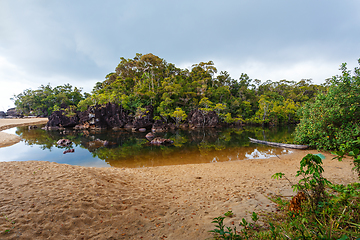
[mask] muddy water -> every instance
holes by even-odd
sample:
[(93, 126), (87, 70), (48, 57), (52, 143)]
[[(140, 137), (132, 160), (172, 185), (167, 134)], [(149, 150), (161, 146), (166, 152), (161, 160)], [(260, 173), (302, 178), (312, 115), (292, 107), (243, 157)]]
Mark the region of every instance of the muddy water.
[[(0, 161), (21, 161), (34, 160), (49, 161), (74, 165), (101, 167), (130, 167), (134, 168), (169, 165), (189, 164), (244, 160), (277, 156), (291, 152), (291, 150), (282, 148), (276, 148), (250, 143), (248, 137), (277, 142), (292, 142), (293, 127), (264, 129), (252, 127), (244, 128), (200, 129), (188, 131), (179, 130), (170, 132), (157, 134), (157, 136), (173, 140), (175, 144), (168, 146), (152, 146), (145, 137), (146, 133), (136, 133), (125, 130), (81, 131), (65, 130), (48, 131), (42, 130), (40, 125), (38, 129), (28, 129), (28, 127), (20, 127), (7, 130), (5, 132), (16, 134), (22, 138), (21, 142), (10, 147), (0, 148)], [(72, 145), (65, 147), (58, 146), (56, 142), (63, 138), (71, 139)], [(64, 151), (72, 149), (75, 151), (64, 154)], [(107, 141), (109, 145), (103, 146), (102, 141)]]

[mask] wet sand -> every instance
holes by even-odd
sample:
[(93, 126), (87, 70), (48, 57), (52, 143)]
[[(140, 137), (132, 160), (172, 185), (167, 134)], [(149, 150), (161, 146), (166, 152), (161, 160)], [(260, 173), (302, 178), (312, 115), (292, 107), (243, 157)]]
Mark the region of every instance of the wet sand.
[[(297, 150), (290, 154), (273, 158), (216, 163), (196, 164), (133, 169), (129, 168), (105, 168), (83, 167), (39, 161), (17, 162), (0, 162), (0, 239), (207, 239), (213, 236), (208, 231), (214, 229), (213, 219), (231, 210), (235, 213), (234, 217), (225, 219), (225, 224), (238, 226), (243, 217), (250, 219), (251, 212), (276, 211), (276, 205), (267, 198), (271, 195), (294, 196), (288, 181), (270, 179), (275, 172), (283, 172), (294, 183), (300, 160), (308, 153), (319, 153), (315, 150)], [(332, 159), (331, 153), (322, 153), (327, 157), (324, 161), (325, 177), (335, 183), (347, 183), (356, 181), (356, 176), (351, 170), (351, 159), (345, 159), (342, 163)]]
[(16, 143), (20, 142), (21, 138), (15, 135), (2, 132), (2, 130), (3, 130), (19, 126), (23, 126), (37, 124), (43, 124), (47, 123), (48, 119), (46, 118), (24, 118), (22, 119), (0, 119), (0, 147), (4, 147), (12, 145)]

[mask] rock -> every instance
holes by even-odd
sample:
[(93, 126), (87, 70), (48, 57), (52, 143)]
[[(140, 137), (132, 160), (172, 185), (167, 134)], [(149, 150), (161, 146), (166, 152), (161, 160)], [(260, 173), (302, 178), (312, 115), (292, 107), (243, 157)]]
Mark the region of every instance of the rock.
[(189, 125), (186, 123), (182, 124), (180, 124), (179, 128), (183, 129), (184, 130), (189, 128)]
[(120, 105), (112, 103), (107, 103), (106, 106), (102, 106), (98, 105), (89, 107), (87, 111), (79, 113), (79, 123), (84, 125), (88, 124), (97, 128), (103, 129), (112, 128), (121, 128), (125, 125), (130, 121), (130, 117), (128, 116), (128, 112)]
[(173, 144), (173, 141), (169, 139), (166, 139), (159, 137), (155, 138), (150, 142), (150, 144), (159, 145), (166, 145)]
[(7, 116), (5, 112), (4, 111), (0, 111), (0, 118), (5, 118)]
[(35, 125), (32, 125), (28, 126), (28, 128), (29, 130), (39, 128)]
[(57, 127), (75, 127), (75, 129), (83, 130), (84, 129), (99, 129), (116, 128), (114, 127), (120, 128), (131, 121), (131, 119), (128, 115), (128, 113), (123, 107), (116, 104), (109, 103), (104, 106), (98, 105), (89, 107), (86, 111), (82, 112), (78, 112), (75, 116), (71, 117), (67, 117), (64, 110), (56, 111), (52, 113), (46, 126), (46, 129), (53, 129)]
[(60, 146), (64, 146), (65, 147), (71, 145), (72, 141), (71, 141), (68, 139), (61, 139), (57, 141), (57, 144)]
[(215, 111), (205, 112), (201, 110), (197, 109), (192, 111), (188, 114), (188, 120), (189, 126), (190, 128), (207, 127), (211, 127), (213, 128), (219, 126), (219, 118)]
[(152, 132), (165, 132), (169, 130), (169, 128), (168, 123), (167, 125), (164, 121), (160, 120), (156, 120), (152, 126)]
[(61, 111), (55, 111), (50, 115), (48, 119), (49, 119), (46, 125), (47, 129), (53, 129), (57, 127), (74, 127), (79, 123), (79, 119), (77, 115), (75, 116), (69, 117), (65, 115), (65, 111), (63, 110), (59, 110)]
[(138, 114), (138, 115), (133, 122), (133, 126), (137, 129), (142, 128), (150, 129), (152, 127), (153, 123), (153, 117), (154, 107), (151, 105), (145, 107), (145, 111)]
[(125, 124), (124, 128), (130, 129), (134, 128), (133, 124), (132, 123), (128, 123), (126, 124)]
[(17, 108), (11, 108), (7, 110), (6, 114), (7, 116), (16, 117), (21, 117), (21, 114), (18, 113), (16, 109)]
[(111, 145), (115, 143), (111, 143), (106, 140), (95, 139), (94, 141), (91, 141), (86, 144), (87, 145), (86, 147), (91, 150), (99, 148), (105, 146), (105, 147)]
[(139, 128), (138, 131), (141, 132), (145, 132), (146, 130), (146, 128)]
[(85, 124), (79, 124), (74, 127), (74, 129), (81, 130), (89, 129), (90, 128), (90, 124), (87, 122), (83, 123)]
[(147, 133), (145, 137), (150, 141), (156, 136), (151, 132), (148, 133), (148, 135)]
[(72, 153), (76, 150), (72, 149), (68, 149), (70, 150), (66, 150), (62, 153), (64, 154), (68, 153)]

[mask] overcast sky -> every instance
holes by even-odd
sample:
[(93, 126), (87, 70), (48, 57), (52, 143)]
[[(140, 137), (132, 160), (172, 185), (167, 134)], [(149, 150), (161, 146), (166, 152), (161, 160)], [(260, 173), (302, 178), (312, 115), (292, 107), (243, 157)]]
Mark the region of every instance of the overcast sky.
[(360, 56), (360, 0), (320, 0), (316, 1), (310, 0), (293, 1), (289, 0), (222, 0), (190, 0), (175, 1), (167, 0), (134, 0), (130, 1), (114, 0), (74, 0), (0, 0), (0, 112), (14, 106), (10, 98), (28, 88), (37, 89), (40, 85), (49, 83), (53, 86), (69, 83), (90, 92), (95, 83), (103, 80), (108, 73), (113, 72), (121, 57), (132, 58), (138, 53), (152, 53), (181, 68), (189, 68), (192, 64), (212, 60), (219, 71), (228, 71), (233, 79), (238, 79), (241, 73), (246, 73), (253, 79), (278, 81), (284, 79), (297, 81), (311, 78), (316, 83), (323, 83), (325, 79), (340, 73), (338, 69), (341, 63), (346, 62), (351, 69), (357, 66), (357, 60)]

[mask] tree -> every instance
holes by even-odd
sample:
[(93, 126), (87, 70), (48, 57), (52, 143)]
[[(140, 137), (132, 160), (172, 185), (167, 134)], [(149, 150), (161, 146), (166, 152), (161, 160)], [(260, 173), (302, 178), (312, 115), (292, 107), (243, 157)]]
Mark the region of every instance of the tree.
[(187, 116), (187, 114), (180, 108), (176, 108), (176, 109), (171, 115), (175, 120), (176, 126), (179, 126), (179, 123), (184, 120), (186, 120)]
[[(314, 103), (307, 103), (301, 110), (301, 120), (295, 131), (295, 141), (301, 144), (306, 144), (319, 149), (339, 149), (340, 145), (344, 143), (349, 143), (352, 148), (351, 143), (360, 136), (360, 72), (359, 67), (355, 68), (354, 75), (351, 75), (351, 71), (347, 70), (347, 64), (343, 63), (340, 69), (343, 74), (335, 76), (331, 79), (331, 85), (327, 93), (317, 95)], [(360, 65), (360, 58), (358, 62)]]
[(19, 94), (14, 96), (15, 105), (17, 109), (25, 115), (34, 115), (49, 116), (54, 110), (58, 109), (63, 106), (66, 107), (75, 106), (84, 99), (84, 97), (81, 92), (82, 90), (76, 87), (74, 89), (70, 84), (66, 84), (52, 88), (49, 83), (47, 86), (42, 85), (36, 90), (28, 89)]

